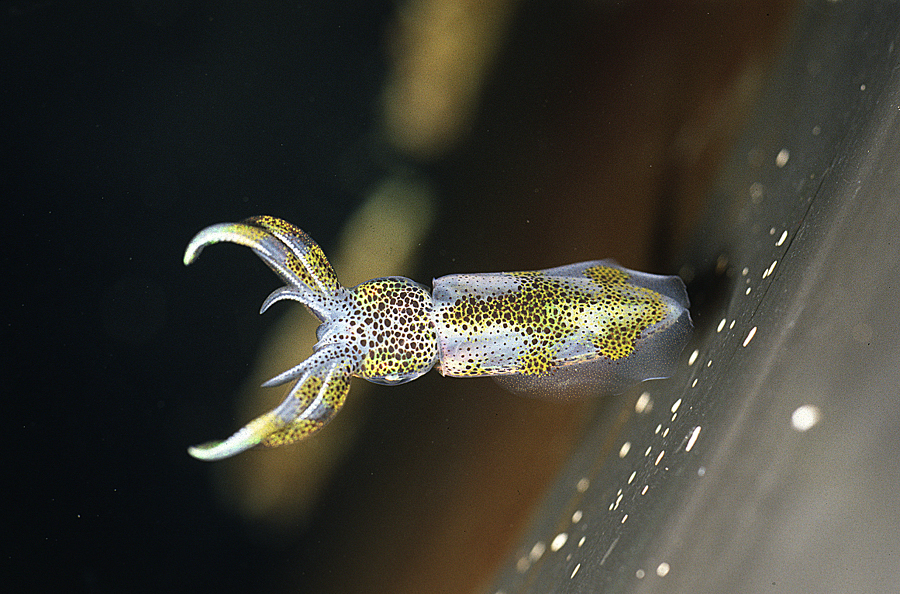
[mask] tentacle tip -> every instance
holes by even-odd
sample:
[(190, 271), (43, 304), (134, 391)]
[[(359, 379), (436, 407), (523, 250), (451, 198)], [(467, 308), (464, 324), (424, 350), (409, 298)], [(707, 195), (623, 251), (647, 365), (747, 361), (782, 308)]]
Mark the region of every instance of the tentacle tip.
[(188, 450), (189, 455), (196, 459), (204, 461), (215, 461), (227, 457), (232, 454), (224, 454), (220, 451), (224, 441), (211, 441), (205, 443), (189, 447)]
[(193, 239), (186, 249), (183, 258), (183, 262), (185, 266), (192, 264), (199, 256), (204, 246), (201, 244), (199, 244), (195, 241)]
[(258, 445), (260, 439), (246, 438), (241, 434), (242, 439), (235, 439), (235, 436), (223, 441), (212, 441), (189, 447), (187, 452), (194, 458), (203, 461), (216, 461), (231, 457)]

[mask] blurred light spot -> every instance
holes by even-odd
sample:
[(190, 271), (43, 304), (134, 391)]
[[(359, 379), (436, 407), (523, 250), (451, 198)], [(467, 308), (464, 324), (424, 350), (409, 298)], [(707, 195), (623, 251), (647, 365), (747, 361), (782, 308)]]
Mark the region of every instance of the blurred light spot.
[(619, 452), (619, 458), (623, 458), (627, 455), (630, 450), (631, 446), (631, 441), (627, 441), (622, 444), (622, 445)]
[(791, 423), (794, 429), (803, 432), (808, 430), (817, 424), (820, 420), (822, 415), (819, 407), (812, 405), (803, 405), (794, 410), (791, 416)]
[(788, 161), (790, 154), (788, 149), (784, 148), (779, 151), (776, 157), (775, 162), (776, 167), (781, 168), (785, 166)]
[(530, 551), (528, 558), (532, 563), (540, 559), (544, 553), (546, 549), (546, 544), (542, 541), (537, 541)]
[(696, 361), (698, 357), (699, 353), (699, 350), (694, 350), (691, 354), (688, 360), (688, 366), (692, 366)]
[(590, 482), (588, 478), (583, 478), (579, 480), (576, 486), (576, 490), (580, 493), (584, 493), (590, 486)]
[(556, 552), (560, 550), (564, 546), (567, 541), (569, 535), (565, 532), (561, 532), (555, 536), (551, 543), (550, 548), (551, 552)]
[(636, 570), (635, 575), (637, 579), (643, 579), (644, 576), (645, 578), (645, 572), (643, 569), (640, 569)]
[(639, 397), (635, 405), (635, 410), (638, 414), (645, 413), (649, 413), (652, 409), (653, 405), (651, 397), (649, 392), (643, 392)]
[(581, 510), (577, 510), (573, 513), (572, 518), (572, 522), (573, 524), (577, 524), (581, 520), (583, 516), (583, 512)]
[(670, 572), (670, 567), (668, 563), (664, 562), (660, 563), (656, 569), (656, 572), (659, 577), (664, 577)]
[(751, 184), (749, 192), (750, 193), (751, 201), (756, 204), (760, 203), (762, 199), (763, 195), (763, 186), (760, 182), (756, 182)]
[(700, 466), (697, 471), (698, 476), (702, 477), (705, 476), (706, 472), (706, 470), (704, 466)]

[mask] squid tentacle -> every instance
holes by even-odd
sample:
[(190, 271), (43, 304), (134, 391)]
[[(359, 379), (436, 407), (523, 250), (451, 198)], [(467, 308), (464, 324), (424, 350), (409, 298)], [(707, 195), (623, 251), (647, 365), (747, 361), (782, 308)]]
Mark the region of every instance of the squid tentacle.
[(283, 220), (269, 216), (256, 216), (242, 220), (243, 224), (261, 229), (280, 242), (283, 247), (279, 252), (287, 257), (277, 263), (287, 269), (287, 276), (282, 276), (289, 284), (294, 285), (299, 281), (319, 294), (326, 296), (336, 296), (345, 290), (340, 284), (336, 274), (319, 245), (306, 232)]
[(360, 364), (352, 358), (338, 355), (339, 345), (330, 345), (313, 354), (310, 358), (294, 368), (268, 381), (265, 385), (278, 385), (271, 382), (285, 383), (294, 377), (299, 378), (281, 403), (275, 408), (251, 421), (224, 441), (213, 441), (190, 447), (188, 452), (195, 458), (209, 461), (227, 458), (259, 445), (270, 447), (294, 442), (318, 430), (331, 420), (342, 406), (350, 385), (350, 378)]
[(300, 300), (320, 315), (326, 308), (315, 303), (323, 298), (328, 299), (336, 297), (346, 291), (339, 283), (334, 271), (318, 244), (302, 231), (285, 222), (269, 217), (253, 217), (237, 223), (225, 223), (211, 226), (198, 233), (189, 243), (184, 256), (184, 263), (188, 265), (195, 261), (206, 246), (222, 242), (229, 242), (249, 247), (277, 274), (300, 294), (308, 296)]

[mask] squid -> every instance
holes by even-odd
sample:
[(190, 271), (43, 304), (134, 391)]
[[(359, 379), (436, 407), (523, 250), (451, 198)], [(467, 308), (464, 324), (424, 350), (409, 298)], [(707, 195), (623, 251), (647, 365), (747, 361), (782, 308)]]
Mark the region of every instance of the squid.
[(201, 460), (221, 460), (257, 446), (273, 447), (295, 442), (318, 432), (342, 407), (354, 376), (385, 386), (410, 382), (435, 367), (444, 377), (494, 377), (509, 391), (560, 400), (620, 392), (644, 380), (669, 377), (692, 331), (688, 297), (681, 278), (630, 271), (611, 260), (596, 260), (536, 271), (449, 275), (433, 280), (433, 290), (405, 277), (375, 278), (348, 289), (342, 286), (321, 248), (309, 235), (286, 221), (270, 216), (255, 216), (236, 223), (224, 223), (204, 228), (188, 244), (183, 261), (187, 265), (195, 261), (206, 246), (225, 241), (249, 247), (287, 284), (265, 298), (260, 314), (282, 300), (300, 301), (320, 321), (314, 353), (303, 362), (263, 383), (264, 388), (293, 383), (281, 405), (253, 420), (224, 441), (213, 441), (189, 448), (190, 455)]

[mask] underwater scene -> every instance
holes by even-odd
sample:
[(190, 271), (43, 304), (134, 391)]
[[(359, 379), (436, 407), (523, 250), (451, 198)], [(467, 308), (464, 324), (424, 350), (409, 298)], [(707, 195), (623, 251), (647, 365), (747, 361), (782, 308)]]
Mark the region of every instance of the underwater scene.
[(7, 581), (11, 592), (532, 593), (894, 591), (900, 578), (894, 489), (900, 478), (900, 346), (896, 308), (900, 267), (900, 84), (897, 74), (900, 4), (789, 1), (712, 3), (377, 0), (368, 2), (3, 2), (0, 71), (4, 100), (3, 187), (11, 208), (3, 369), (9, 410)]

